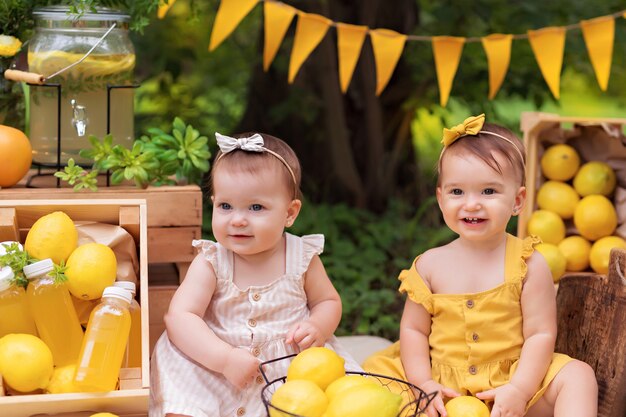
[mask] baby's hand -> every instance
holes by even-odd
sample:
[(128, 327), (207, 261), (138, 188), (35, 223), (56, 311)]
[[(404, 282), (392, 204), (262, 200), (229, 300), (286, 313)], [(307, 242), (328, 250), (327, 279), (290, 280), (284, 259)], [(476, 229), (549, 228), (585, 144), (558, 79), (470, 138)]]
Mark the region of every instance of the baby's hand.
[(496, 388), (481, 392), (476, 394), (476, 397), (482, 400), (494, 400), (494, 403), (490, 417), (501, 417), (505, 416), (509, 417), (520, 417), (524, 415), (527, 402), (527, 395), (513, 384), (508, 383)]
[(231, 384), (240, 389), (245, 388), (247, 384), (251, 383), (254, 379), (259, 370), (260, 360), (246, 350), (239, 348), (232, 348), (226, 356), (225, 364), (222, 372), (225, 377)]
[(434, 399), (430, 403), (428, 407), (426, 408), (425, 413), (428, 417), (447, 416), (443, 400), (444, 397), (449, 398), (460, 396), (459, 393), (438, 383), (431, 379), (421, 384), (419, 388), (423, 390), (427, 394), (437, 391), (438, 392)]
[(320, 347), (325, 345), (325, 340), (320, 329), (315, 325), (309, 321), (303, 321), (291, 327), (287, 334), (285, 339), (287, 344), (293, 344), (298, 346), (301, 351), (312, 346)]

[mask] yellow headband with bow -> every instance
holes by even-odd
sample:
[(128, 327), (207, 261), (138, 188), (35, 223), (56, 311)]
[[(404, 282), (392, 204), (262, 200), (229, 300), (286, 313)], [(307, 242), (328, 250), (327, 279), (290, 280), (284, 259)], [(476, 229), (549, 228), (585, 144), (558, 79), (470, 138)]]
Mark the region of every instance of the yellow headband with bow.
[(484, 113), (477, 116), (472, 116), (467, 118), (461, 123), (449, 129), (445, 128), (443, 130), (443, 135), (442, 140), (443, 148), (439, 158), (441, 158), (444, 150), (458, 139), (468, 135), (475, 136), (480, 133), (497, 137), (510, 143), (515, 149), (519, 155), (523, 163), (525, 160), (521, 150), (511, 139), (493, 132), (481, 130), (485, 121), (485, 115)]

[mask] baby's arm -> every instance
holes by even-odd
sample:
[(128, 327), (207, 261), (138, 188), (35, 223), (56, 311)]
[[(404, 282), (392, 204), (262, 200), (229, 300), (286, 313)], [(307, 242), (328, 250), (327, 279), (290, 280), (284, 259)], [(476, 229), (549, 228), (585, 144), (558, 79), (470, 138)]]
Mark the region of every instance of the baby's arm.
[(173, 296), (167, 313), (164, 318), (168, 336), (174, 345), (192, 359), (209, 369), (223, 374), (233, 385), (242, 388), (252, 379), (258, 370), (259, 360), (246, 350), (236, 348), (220, 339), (205, 323), (203, 317), (216, 288), (216, 276), (211, 264), (205, 259), (203, 254), (198, 254), (191, 264), (185, 278)]
[(556, 302), (554, 286), (550, 270), (545, 260), (538, 252), (534, 252), (527, 262), (528, 270), (522, 291), (521, 302), (524, 341), (517, 369), (509, 383), (501, 387), (476, 395), (480, 398), (485, 399), (495, 398), (494, 407), (503, 406), (510, 409), (514, 409), (522, 415), (527, 402), (531, 399), (545, 376), (554, 352), (557, 331), (556, 318)]
[(319, 257), (315, 255), (312, 259), (304, 279), (304, 289), (307, 296), (307, 303), (311, 314), (308, 319), (293, 326), (288, 332), (286, 338), (287, 343), (297, 344), (302, 350), (312, 346), (323, 346), (328, 338), (332, 336), (340, 321), (342, 312), (341, 299), (331, 282)]

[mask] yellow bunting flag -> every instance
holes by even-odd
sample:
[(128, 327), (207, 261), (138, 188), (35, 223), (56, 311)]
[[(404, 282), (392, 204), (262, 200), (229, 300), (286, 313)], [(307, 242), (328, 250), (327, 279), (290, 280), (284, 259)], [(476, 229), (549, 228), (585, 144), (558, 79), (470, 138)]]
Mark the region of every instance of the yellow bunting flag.
[(338, 38), (337, 42), (338, 48), (339, 75), (340, 81), (341, 91), (345, 93), (350, 82), (361, 51), (364, 40), (368, 30), (368, 26), (359, 26), (341, 23), (337, 23), (337, 28)]
[(298, 15), (298, 20), (289, 67), (288, 82), (292, 83), (301, 66), (315, 48), (321, 42), (332, 22), (332, 21), (320, 15), (300, 12)]
[(558, 99), (560, 96), (560, 77), (562, 65), (566, 31), (564, 27), (550, 27), (538, 30), (529, 30), (528, 33), (530, 44), (542, 74), (554, 97)]
[(493, 99), (499, 90), (503, 82), (509, 67), (511, 52), (512, 35), (508, 34), (492, 34), (481, 39), (482, 44), (488, 59), (489, 75), (489, 99)]
[(447, 103), (453, 82), (459, 63), (465, 40), (466, 39), (461, 37), (441, 36), (436, 36), (432, 38), (433, 51), (440, 94), (440, 106), (445, 107)]
[(277, 2), (265, 1), (264, 4), (265, 37), (264, 42), (263, 68), (267, 71), (277, 52), (296, 12), (294, 8), (283, 3)]
[(376, 95), (380, 95), (389, 81), (391, 77), (404, 48), (406, 42), (407, 36), (388, 29), (376, 29), (369, 32), (372, 44), (375, 59), (377, 83), (376, 90)]
[(159, 19), (163, 19), (169, 10), (176, 1), (177, 0), (169, 0), (166, 4), (166, 0), (161, 0), (158, 6), (157, 15)]
[(222, 41), (228, 37), (238, 25), (241, 21), (252, 9), (257, 4), (258, 0), (221, 0), (216, 16), (210, 40), (209, 51), (212, 51), (220, 45)]
[(613, 16), (608, 16), (589, 20), (585, 20), (581, 21), (581, 26), (585, 42), (598, 83), (602, 91), (606, 91), (608, 83), (611, 68), (615, 29), (615, 22)]

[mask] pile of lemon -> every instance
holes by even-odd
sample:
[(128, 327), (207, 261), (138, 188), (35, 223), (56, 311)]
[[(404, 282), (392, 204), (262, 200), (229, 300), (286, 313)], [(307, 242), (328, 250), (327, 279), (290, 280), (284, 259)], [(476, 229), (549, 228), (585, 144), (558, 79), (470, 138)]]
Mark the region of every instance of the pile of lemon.
[(359, 374), (346, 374), (344, 367), (344, 359), (330, 349), (323, 347), (313, 347), (303, 351), (296, 356), (289, 366), (285, 383), (278, 388), (271, 397), (269, 412), (270, 417), (285, 417), (293, 415), (309, 417), (397, 417), (403, 400), (400, 394), (394, 393), (379, 383), (377, 379)]
[(612, 248), (626, 248), (626, 242), (622, 237), (615, 235), (618, 224), (618, 217), (612, 198), (617, 184), (615, 171), (605, 162), (599, 161), (582, 162), (580, 156), (574, 147), (566, 144), (557, 144), (548, 147), (540, 159), (541, 171), (546, 180), (537, 191), (536, 200), (538, 209), (532, 213), (527, 225), (527, 233), (541, 237), (543, 243), (536, 247), (547, 260), (556, 283), (566, 271), (578, 272), (590, 269), (601, 274), (608, 274), (609, 255)]
[[(100, 299), (105, 287), (113, 285), (117, 274), (117, 261), (113, 250), (103, 244), (93, 242), (78, 245), (78, 232), (72, 219), (61, 210), (40, 217), (32, 226), (26, 237), (24, 249), (30, 257), (40, 260), (50, 258), (57, 265), (65, 265), (66, 285), (72, 296), (77, 312), (82, 323), (86, 324), (90, 312)], [(40, 338), (27, 334), (8, 334), (0, 338), (0, 373), (6, 385), (15, 390), (22, 393), (40, 390), (50, 393), (80, 392), (72, 382), (75, 369), (75, 365), (54, 368), (51, 350)]]

